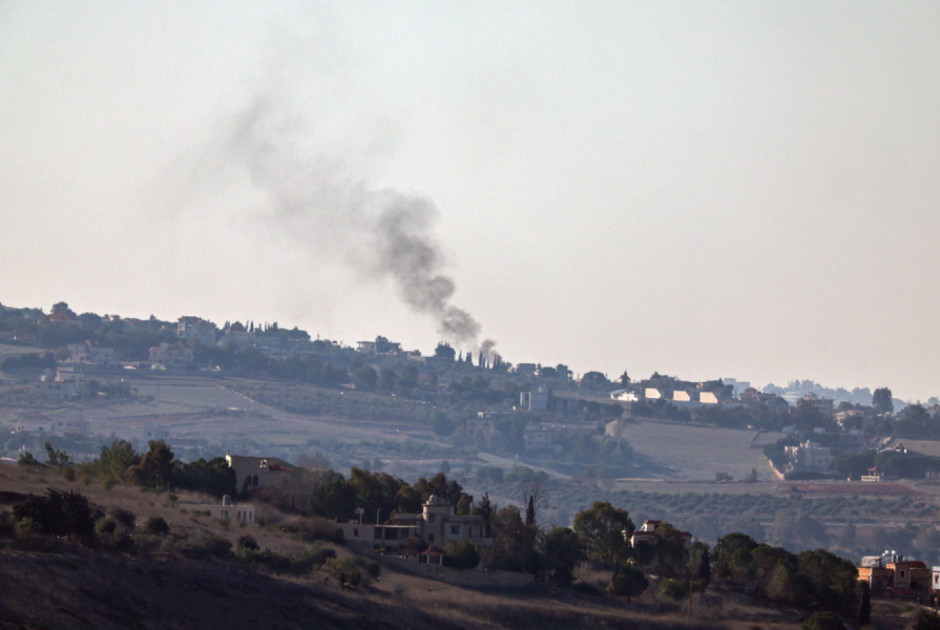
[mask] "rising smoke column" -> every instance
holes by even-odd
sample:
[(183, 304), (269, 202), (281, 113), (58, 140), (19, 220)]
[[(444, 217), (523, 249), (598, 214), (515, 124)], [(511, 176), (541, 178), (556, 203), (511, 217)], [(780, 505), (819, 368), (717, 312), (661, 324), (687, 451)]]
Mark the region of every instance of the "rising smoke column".
[(379, 270), (386, 270), (394, 281), (403, 300), (416, 311), (432, 315), (438, 323), (438, 333), (460, 345), (475, 343), (481, 327), (468, 312), (448, 303), (456, 288), (453, 280), (437, 271), (442, 263), (441, 256), (429, 234), (430, 223), (437, 211), (429, 200), (387, 192), (375, 225), (375, 231)]
[[(445, 261), (431, 230), (439, 211), (429, 199), (392, 190), (373, 190), (366, 183), (350, 177), (339, 162), (326, 156), (306, 156), (297, 142), (303, 131), (301, 122), (285, 115), (275, 99), (262, 96), (240, 113), (208, 152), (208, 161), (227, 171), (242, 170), (248, 174), (254, 187), (264, 195), (263, 207), (257, 211), (261, 220), (275, 223), (320, 251), (337, 257), (364, 276), (373, 280), (390, 279), (401, 299), (414, 310), (435, 318), (440, 336), (457, 345), (475, 347), (481, 327), (468, 312), (449, 303), (455, 291), (455, 282), (441, 271)], [(488, 353), (494, 342), (487, 341)]]

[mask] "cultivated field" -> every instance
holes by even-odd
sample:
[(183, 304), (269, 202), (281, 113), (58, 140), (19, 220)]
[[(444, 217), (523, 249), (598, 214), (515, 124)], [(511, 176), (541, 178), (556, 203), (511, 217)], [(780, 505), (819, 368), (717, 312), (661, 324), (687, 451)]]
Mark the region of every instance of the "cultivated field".
[(620, 423), (617, 435), (628, 440), (638, 455), (652, 464), (650, 478), (663, 480), (714, 481), (717, 473), (726, 473), (736, 480), (746, 479), (755, 470), (758, 479), (767, 481), (776, 479), (762, 452), (763, 445), (783, 434), (770, 434), (747, 430), (737, 430), (658, 422)]

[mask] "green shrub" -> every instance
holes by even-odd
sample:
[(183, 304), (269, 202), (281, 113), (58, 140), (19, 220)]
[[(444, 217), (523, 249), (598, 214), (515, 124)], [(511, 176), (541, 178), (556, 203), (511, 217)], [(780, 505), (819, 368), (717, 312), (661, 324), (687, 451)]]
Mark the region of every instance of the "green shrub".
[(229, 557), (232, 547), (231, 543), (223, 538), (208, 535), (187, 538), (180, 540), (176, 546), (177, 550), (185, 556), (196, 559), (221, 558)]
[(328, 560), (336, 557), (335, 549), (329, 548), (314, 547), (309, 553), (311, 558), (316, 565), (321, 566)]
[(255, 538), (249, 535), (243, 535), (238, 538), (236, 545), (237, 549), (241, 549), (258, 550), (259, 548), (258, 544)]
[(133, 529), (136, 524), (136, 516), (130, 511), (115, 507), (112, 507), (109, 512), (111, 517), (120, 525), (128, 529)]
[(117, 522), (112, 518), (108, 517), (98, 518), (95, 524), (95, 531), (99, 534), (109, 535), (115, 533), (117, 526)]
[(18, 458), (17, 463), (19, 466), (30, 467), (42, 467), (42, 464), (27, 450), (22, 450)]
[(267, 549), (262, 550), (241, 547), (237, 549), (238, 557), (253, 566), (260, 566), (274, 573), (300, 575), (308, 573), (316, 566), (322, 566), (329, 558), (335, 558), (335, 552), (328, 548), (323, 549), (315, 548), (303, 553), (286, 556)]
[(31, 518), (25, 517), (17, 520), (14, 527), (15, 535), (18, 540), (24, 540), (41, 533), (41, 527)]
[(325, 565), (327, 573), (342, 585), (357, 586), (361, 583), (361, 575), (359, 569), (354, 561), (349, 559), (339, 559), (333, 558), (328, 560)]
[(173, 548), (175, 541), (171, 536), (161, 536), (143, 533), (145, 534), (135, 535), (132, 540), (134, 551), (138, 553), (148, 553), (161, 548), (165, 550), (169, 550)]
[(381, 567), (377, 561), (360, 556), (355, 558), (355, 563), (369, 574), (370, 577), (374, 578), (378, 578), (381, 571)]
[(572, 585), (572, 589), (582, 594), (592, 596), (602, 596), (603, 591), (593, 584), (586, 582), (576, 582)]
[(845, 630), (845, 625), (840, 617), (834, 613), (827, 611), (820, 611), (812, 614), (801, 626), (803, 630)]
[(269, 570), (275, 573), (281, 574), (291, 572), (292, 564), (290, 560), (287, 556), (266, 549), (255, 555), (255, 563), (263, 565)]
[(611, 580), (607, 587), (607, 592), (612, 595), (626, 598), (628, 601), (633, 597), (641, 594), (648, 588), (649, 583), (643, 571), (631, 565), (618, 565), (615, 570)]
[(446, 546), (443, 561), (445, 565), (459, 569), (471, 569), (477, 566), (480, 561), (480, 554), (477, 546), (466, 540), (451, 542)]
[(907, 626), (915, 630), (940, 630), (940, 616), (936, 612), (923, 609), (919, 609), (915, 615), (911, 625)]
[(94, 531), (94, 522), (92, 508), (86, 497), (73, 491), (65, 492), (50, 488), (45, 497), (30, 496), (24, 501), (13, 506), (14, 517), (18, 521), (28, 518), (34, 522), (42, 533), (58, 536), (72, 536), (85, 537)]
[(660, 584), (660, 593), (665, 596), (677, 600), (681, 600), (688, 596), (688, 584), (672, 578), (664, 579)]
[(143, 529), (146, 533), (160, 536), (168, 533), (170, 528), (163, 517), (157, 516), (151, 516), (144, 522)]
[(0, 513), (0, 537), (11, 538), (15, 536), (15, 525), (13, 515), (9, 513)]

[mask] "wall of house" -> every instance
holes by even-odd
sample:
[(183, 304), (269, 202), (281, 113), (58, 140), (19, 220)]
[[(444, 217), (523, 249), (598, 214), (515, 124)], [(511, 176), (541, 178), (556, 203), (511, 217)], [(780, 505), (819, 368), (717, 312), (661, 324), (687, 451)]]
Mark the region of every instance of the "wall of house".
[(421, 564), (414, 560), (387, 556), (382, 556), (382, 560), (400, 570), (416, 575), (426, 576), (456, 586), (472, 588), (523, 588), (530, 585), (534, 582), (534, 576), (530, 574), (499, 571), (459, 570), (435, 564)]

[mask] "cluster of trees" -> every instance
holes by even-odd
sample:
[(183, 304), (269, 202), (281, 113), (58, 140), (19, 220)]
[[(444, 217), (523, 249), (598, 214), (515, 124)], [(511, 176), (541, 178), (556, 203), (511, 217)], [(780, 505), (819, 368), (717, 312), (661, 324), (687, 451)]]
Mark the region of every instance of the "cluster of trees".
[(906, 406), (901, 412), (885, 420), (886, 426), (881, 427), (881, 431), (903, 438), (940, 440), (940, 419), (933, 418), (922, 405), (918, 403)]
[(418, 385), (419, 374), (417, 368), (413, 365), (405, 365), (398, 371), (387, 365), (377, 370), (374, 366), (367, 364), (359, 357), (354, 357), (349, 372), (352, 383), (356, 390), (406, 396), (410, 396)]
[[(435, 349), (433, 356), (437, 363), (444, 364), (455, 363), (467, 367), (473, 367), (474, 363), (474, 359), (473, 354), (469, 351), (465, 354), (462, 352), (458, 353), (448, 342), (440, 341)], [(477, 368), (481, 370), (487, 369), (492, 371), (505, 373), (511, 366), (510, 364), (503, 362), (502, 357), (497, 353), (481, 349), (477, 355)]]
[(45, 347), (56, 348), (89, 340), (107, 347), (111, 347), (125, 359), (131, 361), (147, 360), (149, 348), (163, 341), (175, 341), (175, 325), (151, 316), (145, 325), (131, 326), (120, 320), (107, 320), (94, 313), (75, 314), (64, 301), (52, 305), (51, 313), (64, 313), (75, 320), (71, 323), (62, 323), (43, 321), (44, 314), (41, 309), (0, 307), (0, 331), (12, 332), (18, 340), (28, 340)]
[(665, 522), (659, 523), (651, 532), (653, 536), (633, 547), (629, 542), (636, 529), (626, 510), (619, 509), (606, 502), (597, 502), (591, 508), (578, 513), (574, 520), (574, 529), (584, 546), (587, 557), (615, 568), (608, 589), (612, 594), (630, 597), (642, 593), (649, 585), (643, 569), (653, 571), (662, 578), (661, 587), (663, 593), (676, 598), (684, 597), (690, 590), (701, 591), (708, 585), (711, 577), (711, 560), (709, 547), (700, 541), (689, 544), (688, 535)]
[(447, 388), (452, 402), (459, 402), (466, 403), (470, 402), (488, 405), (496, 405), (507, 402), (511, 403), (518, 401), (521, 386), (515, 382), (504, 380), (501, 387), (493, 387), (493, 381), (481, 375), (472, 377), (464, 376), (458, 380), (452, 381)]
[(29, 354), (21, 356), (13, 356), (5, 358), (0, 364), (0, 369), (5, 371), (21, 369), (54, 369), (56, 365), (55, 358), (52, 352), (46, 352), (41, 354)]
[(782, 399), (769, 398), (746, 406), (731, 406), (713, 405), (690, 408), (676, 406), (663, 399), (652, 401), (639, 401), (631, 403), (631, 414), (635, 416), (669, 420), (679, 422), (692, 422), (725, 428), (753, 428), (770, 431), (777, 431), (789, 426), (794, 426), (801, 431), (812, 431), (817, 428), (834, 429), (835, 425), (833, 419), (824, 415), (809, 400), (801, 400), (792, 408)]
[(286, 511), (320, 516), (330, 519), (348, 520), (353, 517), (357, 508), (363, 509), (363, 522), (370, 523), (382, 522), (395, 513), (419, 513), (423, 503), (432, 495), (444, 497), (454, 505), (457, 514), (470, 514), (474, 504), (474, 498), (465, 492), (456, 480), (448, 479), (445, 473), (438, 473), (429, 479), (421, 477), (414, 485), (383, 472), (375, 472), (353, 466), (347, 479), (342, 473), (328, 469), (302, 471), (303, 478), (293, 486), (290, 495), (281, 489), (271, 488), (260, 490), (260, 497)]
[(80, 540), (86, 539), (93, 532), (95, 524), (93, 510), (86, 497), (72, 491), (65, 492), (50, 488), (45, 496), (29, 496), (24, 501), (13, 506), (13, 519), (17, 532), (21, 537), (31, 534), (39, 533), (57, 536), (72, 536)]
[(857, 479), (873, 467), (878, 467), (880, 471), (887, 475), (902, 478), (918, 478), (923, 479), (927, 473), (940, 473), (940, 458), (917, 453), (891, 450), (879, 452), (872, 450), (860, 453), (844, 455), (833, 461), (832, 468), (840, 477)]
[[(234, 495), (236, 491), (236, 475), (222, 456), (207, 460), (202, 458), (188, 463), (176, 459), (171, 448), (163, 440), (149, 441), (147, 453), (138, 454), (132, 444), (125, 440), (114, 440), (110, 444), (102, 446), (98, 457), (89, 462), (73, 463), (65, 452), (54, 448), (48, 440), (45, 445), (47, 456), (45, 465), (58, 469), (69, 479), (80, 477), (90, 480), (97, 478), (107, 485), (123, 482), (133, 483), (143, 488), (158, 490), (189, 490), (220, 497), (226, 494)], [(28, 465), (42, 465), (28, 450), (20, 456), (20, 463)]]
[(525, 466), (517, 466), (507, 473), (504, 473), (503, 469), (496, 466), (485, 465), (478, 468), (475, 476), (478, 483), (485, 485), (489, 483), (494, 484), (509, 484), (532, 487), (543, 485), (548, 482), (549, 478), (548, 474), (543, 471), (537, 471)]
[(760, 595), (772, 601), (830, 611), (843, 615), (855, 615), (863, 598), (859, 592), (857, 569), (853, 563), (822, 549), (804, 551), (794, 554), (782, 548), (758, 543), (745, 534), (733, 533), (720, 538), (715, 549), (714, 569), (717, 577), (728, 584), (743, 588), (753, 589)]

